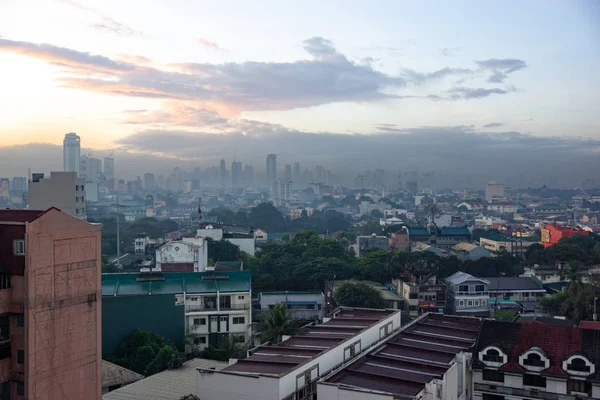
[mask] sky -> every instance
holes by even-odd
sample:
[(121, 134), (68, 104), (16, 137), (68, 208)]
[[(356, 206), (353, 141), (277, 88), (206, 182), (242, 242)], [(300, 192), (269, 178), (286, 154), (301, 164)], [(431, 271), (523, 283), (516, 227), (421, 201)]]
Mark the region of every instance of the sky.
[[(434, 133), (436, 140), (455, 142), (457, 133), (481, 140), (537, 140), (567, 149), (573, 146), (597, 158), (600, 138), (599, 100), (600, 74), (600, 2), (594, 1), (349, 1), (205, 1), (29, 0), (0, 0), (0, 147), (26, 149), (23, 145), (42, 143), (60, 145), (66, 132), (77, 132), (82, 138), (82, 145), (102, 156), (109, 148), (124, 152), (210, 163), (222, 157), (241, 158), (252, 145), (264, 153), (287, 151), (269, 144), (307, 141), (327, 149), (326, 140), (346, 146), (348, 141), (367, 143), (414, 143), (408, 139)], [(208, 153), (209, 141), (223, 144)], [(283, 157), (294, 157), (293, 145)]]

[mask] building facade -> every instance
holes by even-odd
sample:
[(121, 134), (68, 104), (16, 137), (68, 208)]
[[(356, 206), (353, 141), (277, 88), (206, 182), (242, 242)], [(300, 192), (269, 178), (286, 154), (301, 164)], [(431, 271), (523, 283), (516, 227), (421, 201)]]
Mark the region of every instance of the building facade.
[(480, 246), (492, 252), (497, 252), (506, 251), (512, 254), (524, 255), (528, 247), (541, 241), (539, 237), (517, 236), (508, 235), (500, 233), (490, 235), (480, 237)]
[(101, 333), (101, 225), (89, 225), (51, 207), (48, 211), (18, 210), (0, 210), (0, 391), (3, 399), (56, 400), (101, 399), (102, 386)]
[(68, 172), (75, 172), (79, 177), (80, 173), (80, 137), (75, 133), (67, 133), (64, 138), (63, 143), (63, 171)]
[(571, 237), (575, 235), (588, 235), (588, 232), (579, 227), (571, 227), (561, 226), (554, 224), (547, 224), (540, 230), (541, 234), (541, 243), (544, 247), (548, 247), (558, 243), (558, 241), (564, 237)]
[(486, 186), (485, 193), (485, 198), (486, 202), (490, 203), (497, 199), (504, 199), (504, 185), (490, 180)]
[(272, 182), (277, 180), (277, 158), (276, 154), (268, 154), (266, 160), (266, 182), (269, 187), (272, 183)]
[(490, 300), (489, 287), (489, 281), (484, 279), (478, 278), (463, 272), (458, 272), (446, 278), (447, 296), (447, 307), (448, 313), (456, 315), (488, 317), (490, 313), (489, 298)]
[(574, 400), (600, 398), (600, 380), (598, 369), (600, 362), (600, 337), (597, 330), (548, 325), (536, 322), (528, 323), (515, 323), (484, 320), (473, 356), (473, 400), (515, 399)]
[(208, 245), (206, 239), (198, 236), (193, 238), (184, 238), (167, 242), (156, 250), (156, 265), (155, 270), (165, 272), (205, 272), (208, 266)]
[(409, 238), (407, 229), (403, 228), (404, 229), (391, 233), (389, 241), (389, 245), (390, 249), (398, 251), (408, 251), (410, 246)]
[(378, 236), (375, 234), (371, 234), (373, 235), (357, 236), (355, 246), (355, 250), (356, 256), (360, 258), (365, 256), (369, 251), (379, 249), (385, 250), (389, 250), (389, 239), (385, 236)]
[(32, 181), (29, 185), (28, 191), (29, 209), (47, 209), (51, 207), (55, 207), (68, 214), (74, 217), (82, 220), (86, 220), (86, 205), (85, 184), (84, 179), (78, 178), (76, 172), (51, 172), (50, 178), (41, 179), (37, 181)]
[(261, 311), (265, 311), (271, 308), (276, 304), (285, 304), (290, 311), (293, 318), (302, 321), (309, 321), (322, 320), (325, 307), (325, 295), (321, 292), (299, 292), (281, 291), (279, 292), (262, 292), (258, 294), (258, 298)]

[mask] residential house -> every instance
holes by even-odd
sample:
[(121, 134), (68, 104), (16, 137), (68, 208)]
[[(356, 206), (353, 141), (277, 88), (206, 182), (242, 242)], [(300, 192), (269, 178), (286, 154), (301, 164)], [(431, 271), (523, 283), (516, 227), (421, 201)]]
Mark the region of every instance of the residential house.
[(428, 252), (434, 254), (439, 257), (446, 257), (450, 255), (449, 251), (432, 245), (427, 244), (423, 242), (416, 242), (411, 244), (410, 251), (413, 252)]
[(480, 246), (481, 246), (492, 252), (497, 252), (506, 251), (512, 254), (517, 254), (524, 255), (528, 247), (536, 243), (540, 243), (540, 238), (533, 236), (518, 236), (508, 235), (501, 233), (496, 233), (480, 237)]
[(400, 251), (409, 251), (409, 241), (408, 230), (405, 228), (401, 229), (401, 230), (391, 233), (389, 241), (389, 248), (393, 250)]
[(455, 245), (451, 247), (451, 254), (464, 261), (467, 260), (476, 260), (485, 257), (489, 257), (491, 253), (488, 249), (473, 244), (468, 242), (462, 242)]
[(144, 376), (125, 368), (102, 359), (102, 394), (108, 393), (144, 378)]
[(447, 286), (447, 309), (450, 314), (458, 315), (479, 316), (487, 317), (490, 315), (489, 300), (489, 281), (485, 279), (475, 277), (467, 273), (460, 271), (445, 279)]
[(256, 244), (266, 244), (268, 241), (268, 233), (265, 231), (261, 229), (256, 229), (254, 232), (254, 239)]
[(204, 400), (268, 400), (272, 399), (299, 400), (314, 399), (317, 394), (317, 382), (335, 368), (350, 361), (377, 342), (392, 334), (396, 330), (400, 328), (400, 311), (343, 308), (333, 312), (333, 318), (322, 324), (312, 324), (296, 335), (284, 338), (283, 342), (273, 345), (264, 345), (250, 351), (249, 357), (238, 360), (230, 360), (230, 365), (220, 371), (200, 368), (197, 373), (197, 384), (196, 395)]
[(471, 232), (465, 227), (445, 227), (439, 228), (434, 225), (430, 225), (429, 228), (417, 227), (408, 227), (409, 240), (411, 243), (422, 242), (439, 248), (448, 250), (453, 246), (463, 241), (471, 241)]
[(535, 323), (515, 323), (484, 320), (473, 356), (473, 400), (515, 399), (574, 400), (589, 398), (600, 399), (600, 377), (597, 369), (600, 364), (600, 336), (596, 330), (557, 326)]
[(379, 236), (374, 233), (372, 235), (364, 236), (357, 236), (355, 246), (355, 253), (358, 258), (364, 257), (369, 251), (377, 249), (389, 250), (389, 239), (385, 236)]
[(273, 307), (277, 304), (283, 304), (290, 310), (293, 318), (302, 321), (309, 321), (322, 320), (325, 307), (325, 295), (321, 292), (301, 292), (281, 291), (277, 292), (262, 292), (258, 294), (261, 313)]
[(510, 202), (499, 202), (495, 203), (492, 203), (487, 205), (487, 210), (489, 211), (506, 214), (512, 213), (516, 213), (518, 208), (517, 209), (517, 204)]
[(156, 271), (171, 272), (203, 272), (207, 270), (208, 266), (208, 244), (205, 238), (199, 237), (194, 237), (190, 238), (185, 238), (169, 241), (156, 250)]
[(548, 293), (540, 281), (535, 278), (529, 277), (491, 277), (485, 279), (490, 282), (489, 286), (490, 296), (490, 305), (492, 309), (515, 308), (523, 313), (534, 312), (542, 312), (539, 303), (541, 298)]

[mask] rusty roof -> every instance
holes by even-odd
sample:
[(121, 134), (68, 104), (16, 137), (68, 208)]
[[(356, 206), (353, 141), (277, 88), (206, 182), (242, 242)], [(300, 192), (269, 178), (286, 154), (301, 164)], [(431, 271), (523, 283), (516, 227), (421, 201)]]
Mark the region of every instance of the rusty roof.
[(451, 366), (453, 360), (458, 353), (471, 350), (476, 341), (481, 323), (479, 319), (471, 317), (446, 316), (439, 314), (427, 314), (392, 336), (380, 345), (351, 363), (325, 378), (324, 383), (343, 385), (345, 389), (385, 392), (398, 399), (410, 398), (420, 393), (432, 379), (440, 379)]
[(235, 363), (223, 369), (223, 372), (282, 376), (299, 366), (315, 358), (354, 336), (397, 311), (385, 310), (349, 309), (343, 308), (338, 316), (325, 323), (308, 326), (304, 331), (276, 345), (260, 346), (249, 358), (239, 360)]

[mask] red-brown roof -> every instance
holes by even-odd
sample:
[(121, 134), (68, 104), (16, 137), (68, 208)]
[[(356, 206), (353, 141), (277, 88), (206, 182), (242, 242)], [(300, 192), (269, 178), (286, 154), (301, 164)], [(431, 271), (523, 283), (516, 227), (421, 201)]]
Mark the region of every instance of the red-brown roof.
[(44, 211), (36, 210), (9, 209), (3, 209), (5, 210), (0, 210), (0, 222), (20, 222), (18, 223), (30, 222), (36, 219), (45, 212)]

